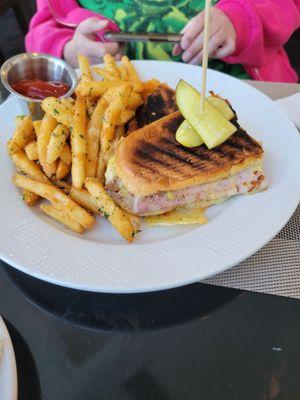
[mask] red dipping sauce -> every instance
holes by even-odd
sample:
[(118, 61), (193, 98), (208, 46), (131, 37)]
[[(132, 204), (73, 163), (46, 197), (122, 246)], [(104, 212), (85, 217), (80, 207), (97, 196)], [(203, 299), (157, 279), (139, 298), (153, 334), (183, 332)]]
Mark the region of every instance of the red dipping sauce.
[(42, 100), (45, 98), (50, 96), (59, 97), (63, 95), (68, 92), (70, 88), (68, 85), (61, 82), (47, 81), (43, 81), (39, 79), (35, 79), (31, 80), (21, 80), (13, 84), (12, 83), (12, 88), (17, 92), (24, 96), (34, 99)]

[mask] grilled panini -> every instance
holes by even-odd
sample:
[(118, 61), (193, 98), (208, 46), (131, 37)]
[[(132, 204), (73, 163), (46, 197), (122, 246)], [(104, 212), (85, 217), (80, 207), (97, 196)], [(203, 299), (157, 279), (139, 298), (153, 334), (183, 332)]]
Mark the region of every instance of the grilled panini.
[(266, 181), (262, 166), (263, 150), (260, 144), (253, 139), (240, 127), (227, 141), (213, 149), (209, 150), (205, 145), (193, 148), (187, 148), (179, 144), (175, 139), (175, 133), (183, 118), (178, 110), (132, 133), (119, 144), (115, 154), (115, 158), (110, 161), (106, 176), (106, 182), (107, 188), (115, 201), (125, 209), (135, 214), (142, 215), (160, 214), (183, 205), (203, 207), (223, 201), (236, 194), (249, 194), (265, 189)]

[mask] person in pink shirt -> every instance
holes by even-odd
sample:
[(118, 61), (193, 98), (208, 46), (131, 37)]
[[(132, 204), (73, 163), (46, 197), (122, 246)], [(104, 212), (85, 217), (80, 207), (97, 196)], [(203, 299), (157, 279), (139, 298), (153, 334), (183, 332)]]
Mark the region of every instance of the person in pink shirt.
[[(174, 4), (158, 2), (157, 14), (152, 1), (144, 0), (138, 8), (134, 0), (119, 1), (117, 9), (113, 2), (101, 0), (63, 0), (37, 0), (37, 11), (32, 20), (26, 39), (26, 49), (30, 52), (42, 52), (61, 57), (75, 67), (77, 66), (77, 54), (81, 53), (87, 56), (93, 64), (101, 62), (104, 54), (110, 53), (118, 60), (125, 51), (132, 58), (148, 58), (181, 60), (193, 64), (200, 64), (202, 60), (204, 15), (203, 11), (204, 1), (191, 1), (187, 3), (174, 0)], [(300, 27), (300, 0), (213, 0), (211, 34), (209, 44), (209, 54), (212, 61), (212, 67), (239, 77), (250, 77), (256, 80), (287, 82), (298, 82), (298, 76), (291, 66), (287, 55), (283, 47), (295, 30)], [(171, 48), (169, 44), (131, 44), (126, 47), (119, 43), (104, 43), (97, 40), (97, 36), (108, 30), (113, 31), (145, 31), (162, 33), (183, 31), (181, 43)], [(151, 16), (146, 14), (151, 8)]]

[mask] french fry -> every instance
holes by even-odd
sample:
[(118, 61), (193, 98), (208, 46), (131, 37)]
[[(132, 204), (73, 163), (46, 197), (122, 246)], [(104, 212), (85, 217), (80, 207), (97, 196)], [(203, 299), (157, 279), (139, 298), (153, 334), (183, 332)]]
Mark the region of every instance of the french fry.
[[(26, 154), (23, 150), (19, 150), (19, 151), (12, 155), (12, 160), (18, 169), (25, 173), (33, 179), (43, 182), (48, 182), (47, 178), (42, 171), (39, 165), (34, 162), (28, 158)], [(25, 203), (29, 206), (33, 206), (38, 200), (39, 196), (33, 193), (28, 190), (23, 190), (23, 199)]]
[(57, 179), (62, 179), (66, 177), (69, 173), (71, 169), (70, 163), (69, 165), (65, 164), (63, 160), (61, 158), (58, 163), (57, 172), (56, 170), (56, 175)]
[(83, 184), (85, 178), (86, 156), (87, 147), (86, 128), (87, 123), (86, 119), (86, 109), (87, 105), (85, 99), (82, 97), (78, 97), (75, 104), (74, 109), (74, 113), (73, 128), (71, 137), (72, 157), (72, 167), (71, 171), (72, 177), (72, 181), (73, 185), (77, 188), (81, 188)]
[(116, 125), (118, 126), (122, 126), (126, 124), (130, 119), (134, 117), (135, 113), (134, 110), (126, 109), (124, 109), (120, 114), (117, 120), (116, 121)]
[(141, 82), (139, 77), (135, 69), (127, 56), (123, 56), (121, 60), (122, 63), (125, 69), (129, 80), (140, 83)]
[(71, 198), (78, 204), (87, 210), (94, 213), (101, 215), (101, 214), (97, 208), (95, 202), (94, 198), (92, 197), (86, 189), (82, 188), (79, 189), (73, 186), (69, 183), (65, 181), (56, 179), (54, 183), (66, 193), (70, 194)]
[(28, 144), (24, 146), (24, 150), (27, 156), (30, 160), (34, 161), (38, 160), (37, 142), (38, 141), (34, 141), (36, 140), (29, 142)]
[(96, 74), (100, 76), (105, 80), (106, 80), (110, 81), (115, 80), (115, 76), (113, 75), (108, 71), (102, 68), (98, 67), (94, 67), (93, 69)]
[(103, 149), (100, 148), (99, 157), (98, 156), (97, 176), (98, 180), (102, 183), (104, 183), (105, 179), (105, 174), (107, 167), (109, 159), (112, 157), (115, 151), (117, 145), (119, 141), (125, 134), (125, 130), (124, 125), (122, 126), (116, 126), (115, 131), (114, 138), (107, 152), (103, 152)]
[(23, 190), (23, 194), (22, 196), (23, 200), (29, 207), (33, 207), (37, 202), (39, 200), (39, 196), (34, 193), (31, 192), (27, 190)]
[(91, 118), (92, 115), (96, 107), (97, 102), (96, 100), (92, 100), (88, 98), (86, 99), (87, 105), (87, 113), (89, 118)]
[(142, 91), (143, 87), (143, 86), (142, 82), (132, 81), (129, 82), (131, 83), (133, 87), (133, 91), (137, 93), (140, 93)]
[(61, 103), (72, 112), (73, 112), (73, 104), (67, 99), (63, 98), (59, 100), (61, 101)]
[(75, 105), (75, 99), (73, 97), (69, 97), (65, 99), (73, 106)]
[(107, 90), (111, 88), (119, 85), (123, 83), (125, 83), (124, 82), (120, 80), (109, 81), (103, 80), (105, 81), (100, 81), (82, 82), (79, 84), (76, 92), (78, 96), (88, 97), (92, 99), (98, 98), (102, 96)]
[(36, 137), (39, 135), (40, 129), (42, 124), (42, 120), (35, 120), (37, 121), (33, 121), (33, 124)]
[(10, 156), (12, 155), (21, 149), (29, 142), (33, 140), (35, 136), (35, 132), (34, 132), (32, 120), (31, 116), (27, 116), (21, 120), (17, 122), (17, 127), (12, 138), (8, 143), (8, 151)]
[(37, 181), (42, 182), (48, 183), (49, 181), (45, 174), (43, 172), (40, 166), (36, 163), (28, 158), (24, 150), (19, 150), (19, 151), (13, 154), (11, 158), (16, 167), (21, 171), (26, 174), (31, 178)]
[(134, 230), (135, 234), (139, 232), (142, 224), (142, 218), (129, 212), (125, 210), (122, 210), (129, 220), (130, 220)]
[(26, 119), (26, 115), (17, 115), (15, 118), (16, 129), (18, 127), (19, 127), (24, 119), (25, 117)]
[(130, 97), (128, 101), (127, 108), (132, 110), (136, 110), (138, 107), (144, 103), (142, 96), (140, 94), (133, 91), (130, 96)]
[(117, 126), (115, 130), (115, 135), (114, 142), (118, 142), (120, 138), (123, 138), (121, 137), (125, 136), (125, 130), (124, 126)]
[[(82, 55), (79, 55), (78, 58), (79, 66), (81, 70), (81, 82), (88, 82), (93, 81), (93, 77), (92, 72), (88, 58)], [(86, 99), (89, 117), (91, 116), (93, 111), (95, 108), (95, 104), (93, 100), (91, 99)], [(78, 95), (77, 88), (76, 90), (76, 94)]]
[[(105, 170), (108, 163), (108, 161), (114, 154), (117, 146), (121, 138), (125, 136), (125, 130), (124, 125), (120, 126), (116, 126), (114, 139), (111, 144), (109, 150), (106, 154), (105, 159)], [(105, 171), (104, 172), (105, 174)]]
[(56, 208), (60, 206), (64, 208), (66, 213), (73, 219), (79, 223), (83, 227), (87, 229), (91, 227), (94, 223), (94, 217), (81, 207), (75, 202), (66, 194), (62, 190), (55, 186), (51, 183), (46, 183), (38, 182), (23, 175), (15, 174), (12, 181), (15, 185), (23, 189), (26, 189), (50, 201)]
[(107, 165), (108, 157), (108, 153), (110, 153), (110, 151), (106, 153), (105, 153), (100, 149), (98, 160), (96, 176), (99, 181), (99, 182), (104, 183), (105, 179), (105, 173)]
[(47, 148), (46, 163), (50, 164), (56, 161), (59, 157), (65, 145), (67, 137), (69, 136), (69, 132), (67, 128), (63, 125), (59, 123), (52, 132), (50, 136), (50, 139)]
[(115, 228), (128, 242), (132, 242), (136, 233), (136, 231), (131, 221), (123, 210), (117, 206), (113, 200), (109, 197), (104, 188), (102, 184), (98, 182), (95, 178), (86, 178), (85, 183), (86, 188), (95, 200), (97, 207), (105, 218), (108, 219)]
[(56, 119), (58, 123), (62, 124), (68, 128), (70, 128), (72, 124), (73, 118), (73, 114), (71, 110), (64, 104), (58, 99), (54, 97), (47, 97), (42, 101), (41, 106), (44, 112)]
[(145, 100), (149, 94), (151, 94), (161, 83), (161, 82), (155, 79), (152, 79), (145, 82), (143, 82), (143, 87), (141, 93), (143, 99), (145, 102)]
[(86, 177), (95, 177), (96, 175), (97, 163), (99, 151), (100, 138), (100, 134), (103, 124), (103, 120), (107, 106), (106, 100), (102, 97), (103, 98), (99, 99), (96, 107), (89, 123), (86, 136), (87, 140), (87, 149), (86, 172)]
[(67, 165), (71, 165), (72, 161), (72, 155), (71, 151), (70, 146), (66, 143), (62, 149), (61, 154), (60, 152), (59, 158)]
[(121, 77), (121, 80), (126, 81), (128, 80), (128, 76), (125, 68), (124, 65), (120, 65), (116, 68), (118, 68), (120, 77)]
[(33, 116), (35, 114), (37, 107), (36, 103), (32, 102), (29, 102), (28, 105), (28, 109), (31, 115)]
[(92, 73), (91, 71), (90, 64), (88, 58), (80, 54), (79, 56), (78, 54), (78, 59), (79, 67), (81, 71), (81, 80), (84, 81), (92, 81), (93, 79)]
[(108, 53), (104, 55), (104, 60), (103, 58), (105, 69), (105, 70), (109, 72), (114, 78), (115, 79), (120, 79), (120, 76), (118, 68), (117, 68), (115, 60), (113, 56)]
[(55, 208), (55, 206), (48, 204), (42, 204), (41, 206), (40, 204), (40, 209), (49, 216), (65, 225), (66, 226), (73, 231), (80, 234), (84, 231), (82, 226), (77, 221), (73, 219), (61, 209)]
[(102, 215), (101, 214), (101, 213), (97, 207), (95, 200), (86, 189), (81, 188), (81, 189), (76, 188), (72, 186), (70, 191), (70, 195), (73, 200), (81, 206), (90, 211), (94, 213)]
[(155, 225), (167, 226), (174, 225), (202, 224), (208, 223), (204, 213), (203, 209), (200, 208), (196, 209), (178, 208), (167, 213), (160, 215), (149, 216), (144, 218), (148, 225), (154, 226)]
[(126, 87), (128, 91), (130, 87), (130, 96), (127, 100), (126, 105), (127, 105), (131, 96), (133, 86), (132, 85), (130, 82), (122, 82), (115, 86), (114, 86), (107, 90), (103, 96), (103, 100), (105, 100), (109, 105), (112, 101), (113, 103), (116, 99), (116, 94), (118, 90), (125, 90)]
[(106, 110), (104, 115), (102, 127), (101, 132), (101, 148), (104, 153), (108, 151), (114, 135), (115, 128), (116, 122), (120, 115), (122, 111), (126, 106), (130, 95), (132, 90), (130, 85), (123, 84), (114, 89), (113, 100), (109, 105)]
[(65, 193), (70, 194), (71, 188), (72, 187), (71, 183), (67, 182), (63, 180), (57, 179), (56, 176), (54, 180), (53, 178), (52, 181), (58, 188), (62, 189)]
[(48, 164), (46, 160), (47, 153), (47, 149), (52, 131), (54, 130), (57, 125), (57, 121), (49, 115), (45, 114), (42, 120), (40, 128), (38, 128), (35, 124), (35, 128), (38, 132), (37, 137), (37, 145), (39, 161), (46, 175), (50, 178), (56, 174), (57, 162), (52, 163)]

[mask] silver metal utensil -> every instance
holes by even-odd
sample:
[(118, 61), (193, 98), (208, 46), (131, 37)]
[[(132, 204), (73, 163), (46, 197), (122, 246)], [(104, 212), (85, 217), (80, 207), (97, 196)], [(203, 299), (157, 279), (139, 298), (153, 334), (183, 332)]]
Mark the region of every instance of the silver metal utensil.
[(1, 81), (0, 82), (0, 105), (5, 101), (9, 94), (8, 90), (5, 88)]
[(153, 33), (139, 32), (135, 33), (127, 32), (123, 32), (117, 33), (113, 32), (109, 32), (104, 34), (104, 39), (106, 40), (118, 42), (159, 42), (180, 43), (182, 36), (182, 34), (163, 34)]
[(5, 88), (12, 94), (18, 98), (21, 104), (22, 110), (25, 114), (28, 113), (28, 108), (30, 104), (30, 111), (34, 119), (40, 118), (42, 111), (40, 105), (42, 100), (34, 99), (24, 96), (17, 92), (12, 87), (13, 84), (20, 80), (29, 79), (40, 79), (44, 81), (58, 81), (66, 84), (70, 87), (69, 91), (62, 96), (63, 98), (71, 96), (75, 90), (78, 80), (77, 75), (74, 69), (64, 61), (60, 59), (47, 54), (35, 53), (22, 53), (9, 59), (2, 65), (0, 73), (2, 82)]

